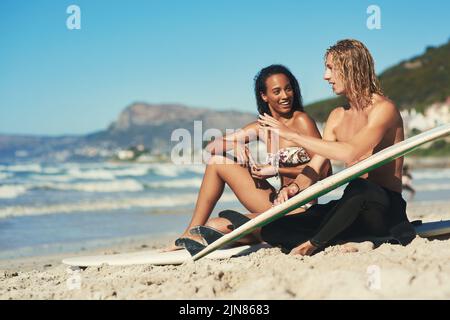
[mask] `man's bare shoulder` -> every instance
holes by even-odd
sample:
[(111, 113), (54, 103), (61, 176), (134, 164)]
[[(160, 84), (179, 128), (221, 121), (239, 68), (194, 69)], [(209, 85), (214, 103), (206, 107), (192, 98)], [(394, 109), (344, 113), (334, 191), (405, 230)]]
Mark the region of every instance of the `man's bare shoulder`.
[(324, 139), (326, 136), (329, 140), (330, 136), (334, 136), (335, 134), (335, 129), (338, 128), (344, 117), (345, 113), (345, 108), (343, 107), (337, 107), (331, 111), (329, 115), (325, 124), (324, 133)]
[(400, 114), (394, 102), (387, 97), (378, 95), (374, 95), (373, 102), (369, 112), (369, 118), (384, 118), (386, 121), (391, 120), (396, 121), (401, 120)]
[(337, 107), (331, 111), (328, 117), (327, 121), (327, 125), (339, 123), (341, 121), (345, 114), (345, 107), (341, 106), (339, 107)]
[(379, 94), (374, 94), (373, 99), (373, 107), (376, 108), (380, 108), (380, 107), (388, 110), (392, 110), (397, 109), (394, 102), (392, 100), (385, 96), (377, 95)]

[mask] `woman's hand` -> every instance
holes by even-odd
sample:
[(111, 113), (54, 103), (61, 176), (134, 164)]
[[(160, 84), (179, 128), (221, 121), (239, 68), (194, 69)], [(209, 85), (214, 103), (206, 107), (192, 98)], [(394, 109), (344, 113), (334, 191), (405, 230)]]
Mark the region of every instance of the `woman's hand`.
[(238, 164), (242, 166), (243, 167), (247, 167), (249, 162), (248, 153), (249, 152), (247, 146), (241, 143), (236, 143), (235, 152), (235, 156), (238, 162)]
[(265, 115), (259, 115), (259, 117), (258, 121), (260, 125), (262, 128), (273, 132), (280, 137), (284, 139), (289, 141), (293, 141), (297, 136), (298, 138), (298, 133), (288, 127), (279, 121), (265, 113), (263, 114)]
[(252, 164), (250, 168), (250, 171), (253, 178), (260, 180), (264, 180), (277, 175), (278, 173), (275, 167), (271, 165), (260, 165)]
[(285, 202), (290, 198), (296, 195), (300, 190), (299, 186), (295, 183), (292, 183), (292, 184), (282, 187), (279, 192), (276, 199), (274, 201), (274, 205), (278, 205)]

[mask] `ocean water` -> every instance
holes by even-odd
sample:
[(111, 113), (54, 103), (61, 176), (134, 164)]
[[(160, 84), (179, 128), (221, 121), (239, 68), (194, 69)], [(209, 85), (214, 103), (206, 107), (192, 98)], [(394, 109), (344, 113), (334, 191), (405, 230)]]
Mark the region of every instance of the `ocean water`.
[[(191, 217), (204, 171), (204, 166), (200, 165), (141, 164), (106, 163), (75, 163), (53, 164), (32, 163), (14, 164), (0, 163), (0, 259), (74, 251), (118, 243), (126, 239), (173, 234), (175, 236), (184, 230)], [(419, 169), (412, 172), (413, 183), (417, 193), (413, 201), (437, 201), (448, 200), (450, 195), (450, 169)], [(226, 207), (246, 211), (227, 188), (212, 216)], [(321, 198), (319, 202), (326, 202), (341, 195), (343, 186)]]

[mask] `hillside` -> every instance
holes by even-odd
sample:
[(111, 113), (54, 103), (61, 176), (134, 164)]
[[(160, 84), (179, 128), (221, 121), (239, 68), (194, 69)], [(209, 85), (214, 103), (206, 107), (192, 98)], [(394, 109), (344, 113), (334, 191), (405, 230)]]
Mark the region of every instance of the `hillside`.
[(117, 146), (122, 147), (126, 147), (133, 145), (144, 144), (147, 148), (156, 149), (160, 152), (166, 152), (170, 150), (171, 144), (171, 136), (173, 131), (179, 128), (187, 129), (193, 137), (194, 129), (194, 121), (201, 121), (201, 136), (208, 128), (214, 128), (223, 131), (226, 129), (238, 129), (256, 119), (256, 113), (254, 114), (232, 111), (216, 111), (208, 109), (187, 107), (182, 105), (135, 103), (126, 108), (121, 112), (116, 121), (111, 124), (107, 130), (92, 134), (86, 136), (86, 142), (96, 145), (107, 142), (114, 141)]

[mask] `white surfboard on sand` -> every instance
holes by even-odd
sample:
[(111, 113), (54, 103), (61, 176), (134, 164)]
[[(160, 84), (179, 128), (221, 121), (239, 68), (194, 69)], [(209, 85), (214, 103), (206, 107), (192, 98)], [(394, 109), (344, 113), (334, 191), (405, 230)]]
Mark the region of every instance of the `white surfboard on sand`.
[[(424, 238), (429, 238), (433, 239), (442, 237), (446, 238), (450, 238), (450, 220), (442, 220), (440, 221), (424, 222), (418, 221), (413, 222), (415, 230), (418, 236)], [(371, 241), (377, 244), (388, 242), (395, 240), (391, 237), (366, 237), (363, 239), (349, 239), (348, 242), (359, 241)], [(416, 223), (419, 222), (420, 224)]]
[[(118, 254), (85, 256), (74, 257), (65, 259), (62, 262), (67, 265), (81, 267), (97, 267), (102, 265), (117, 266), (144, 265), (177, 265), (192, 261), (192, 257), (186, 249), (169, 252), (160, 252), (157, 250), (147, 250), (136, 252)], [(219, 249), (209, 255), (204, 259), (219, 260), (248, 255), (261, 249), (272, 248), (267, 244), (258, 244), (256, 245), (248, 245), (227, 249)], [(434, 237), (442, 235), (450, 235), (450, 220), (445, 221), (427, 222), (415, 227), (418, 235), (425, 238)], [(371, 240), (381, 242), (389, 241), (389, 238), (377, 238)]]
[(415, 227), (417, 233), (420, 237), (427, 238), (450, 234), (450, 220), (447, 220), (443, 221), (436, 221), (423, 223), (420, 225)]
[[(144, 264), (151, 265), (178, 265), (192, 260), (192, 257), (186, 249), (168, 252), (160, 252), (157, 250), (147, 250), (143, 251), (119, 254), (74, 257), (65, 259), (62, 261), (65, 265), (83, 267), (106, 265), (115, 266), (140, 265)], [(210, 259), (214, 259), (218, 260), (247, 255), (263, 248), (270, 248), (271, 246), (267, 244), (257, 244), (255, 245), (246, 245), (227, 249), (217, 250), (206, 258)]]
[(419, 146), (431, 141), (444, 137), (450, 134), (450, 124), (446, 124), (419, 134), (387, 148), (339, 172), (316, 183), (285, 202), (270, 209), (227, 234), (210, 244), (199, 252), (193, 255), (193, 260), (197, 260), (233, 241), (235, 241), (256, 229), (256, 228), (261, 227), (303, 205), (370, 171), (383, 165), (412, 151)]

